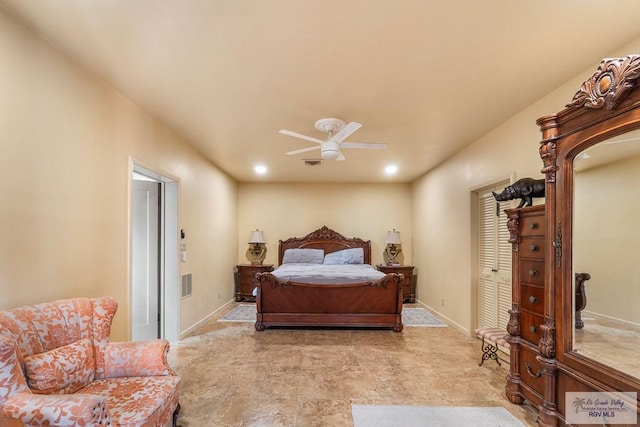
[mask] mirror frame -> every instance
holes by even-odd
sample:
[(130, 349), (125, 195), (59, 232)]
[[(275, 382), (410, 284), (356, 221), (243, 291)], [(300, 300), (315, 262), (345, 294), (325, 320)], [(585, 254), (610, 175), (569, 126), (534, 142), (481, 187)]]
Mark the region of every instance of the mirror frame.
[[(557, 363), (549, 363), (547, 390), (557, 390), (555, 375), (557, 370), (574, 376), (585, 385), (601, 383), (600, 387), (629, 391), (640, 391), (640, 380), (585, 356), (573, 350), (573, 268), (572, 263), (573, 165), (575, 157), (584, 150), (600, 142), (627, 132), (640, 129), (640, 55), (631, 55), (621, 58), (606, 58), (602, 60), (596, 72), (584, 83), (563, 111), (537, 119), (542, 135), (540, 154), (544, 166), (542, 170), (546, 180), (546, 217), (547, 253), (545, 273), (546, 292), (545, 299), (545, 323), (542, 327), (542, 337), (539, 344), (541, 356)], [(555, 414), (556, 402), (549, 401), (544, 397), (549, 415)]]

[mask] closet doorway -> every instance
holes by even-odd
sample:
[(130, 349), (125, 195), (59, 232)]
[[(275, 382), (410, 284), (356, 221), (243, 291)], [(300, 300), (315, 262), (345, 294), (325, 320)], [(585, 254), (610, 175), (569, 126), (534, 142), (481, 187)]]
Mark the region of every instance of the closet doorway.
[(500, 192), (510, 183), (506, 180), (487, 187), (482, 188), (474, 192), (476, 201), (476, 210), (474, 214), (476, 221), (476, 269), (477, 311), (477, 327), (498, 327), (506, 329), (509, 318), (508, 310), (511, 309), (512, 298), (511, 277), (511, 256), (512, 246), (509, 242), (509, 233), (506, 225), (507, 219), (504, 210), (515, 206), (516, 201), (502, 202), (497, 202), (493, 196), (491, 191)]
[(180, 299), (179, 286), (178, 243), (178, 183), (176, 179), (148, 168), (132, 161), (130, 172), (130, 279), (130, 334), (133, 341), (157, 338), (165, 338), (172, 342), (179, 340), (179, 303)]

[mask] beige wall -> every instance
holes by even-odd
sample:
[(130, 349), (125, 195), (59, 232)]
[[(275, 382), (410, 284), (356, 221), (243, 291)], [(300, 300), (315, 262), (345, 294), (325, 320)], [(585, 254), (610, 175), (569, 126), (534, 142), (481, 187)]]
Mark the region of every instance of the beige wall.
[(267, 242), (267, 257), (265, 262), (277, 264), (278, 241), (291, 237), (303, 237), (310, 232), (325, 225), (348, 237), (359, 237), (372, 242), (372, 263), (377, 264), (383, 261), (382, 256), (385, 246), (386, 232), (394, 228), (400, 231), (403, 244), (403, 252), (406, 264), (412, 263), (411, 193), (409, 184), (284, 184), (244, 183), (239, 185), (238, 222), (238, 243), (237, 262), (246, 263), (245, 251), (248, 247), (247, 240), (251, 230), (259, 229), (264, 231)]
[(512, 177), (517, 178), (529, 176), (540, 178), (540, 163), (537, 154), (539, 137), (533, 120), (528, 118), (536, 113), (528, 112), (513, 119), (511, 124), (497, 129), (449, 161), (413, 183), (414, 263), (419, 269), (417, 292), (419, 300), (462, 328), (471, 331), (477, 320), (470, 315), (475, 312), (475, 300), (473, 296), (477, 293), (476, 272), (472, 265), (474, 261), (475, 241), (471, 236), (475, 229), (472, 224), (475, 213), (471, 195), (477, 189)]
[(128, 210), (129, 162), (131, 157), (179, 179), (179, 227), (188, 230), (189, 261), (180, 265), (181, 270), (194, 273), (193, 297), (181, 301), (181, 330), (186, 329), (232, 298), (232, 268), (237, 250), (236, 183), (196, 152), (184, 141), (103, 82), (71, 62), (0, 12), (0, 85), (2, 92), (0, 99), (0, 230), (0, 309), (66, 297), (112, 295), (120, 302), (112, 333), (114, 339), (125, 339), (129, 336), (128, 237)]
[[(474, 253), (472, 234), (471, 193), (479, 187), (507, 178), (513, 173), (518, 178), (529, 176), (542, 178), (540, 171), (542, 164), (538, 152), (538, 144), (541, 138), (535, 120), (541, 116), (559, 111), (570, 101), (581, 85), (596, 69), (601, 57), (624, 55), (640, 51), (640, 39), (617, 51), (602, 55), (594, 52), (594, 64), (583, 72), (542, 99), (516, 114), (510, 119), (440, 166), (414, 182), (412, 191), (413, 209), (413, 262), (420, 270), (417, 293), (420, 300), (467, 331), (472, 331), (478, 322), (475, 316), (476, 271), (473, 265)], [(522, 80), (526, 85), (526, 76), (513, 76)]]

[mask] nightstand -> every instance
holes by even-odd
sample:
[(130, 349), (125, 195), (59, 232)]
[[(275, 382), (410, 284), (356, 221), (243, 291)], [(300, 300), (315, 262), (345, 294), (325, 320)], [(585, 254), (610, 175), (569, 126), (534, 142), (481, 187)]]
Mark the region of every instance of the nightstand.
[(403, 302), (411, 303), (415, 303), (415, 295), (414, 270), (414, 266), (408, 266), (404, 265), (398, 266), (381, 265), (376, 266), (378, 270), (386, 274), (395, 273), (404, 275), (404, 278), (402, 286), (403, 294)]
[(273, 271), (273, 264), (254, 265), (248, 264), (242, 264), (236, 266), (234, 273), (235, 289), (235, 301), (255, 301), (255, 297), (253, 294), (253, 290), (256, 286), (255, 277), (257, 273), (269, 272)]

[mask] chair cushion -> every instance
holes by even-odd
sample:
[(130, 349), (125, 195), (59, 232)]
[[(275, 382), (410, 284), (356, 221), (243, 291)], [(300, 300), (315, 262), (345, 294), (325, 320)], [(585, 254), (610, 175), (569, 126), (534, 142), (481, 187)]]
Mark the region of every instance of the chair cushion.
[(180, 376), (152, 376), (148, 377), (125, 377), (101, 379), (93, 382), (78, 392), (98, 395), (104, 398), (113, 423), (119, 426), (138, 426), (145, 425), (162, 426), (167, 425), (173, 414), (173, 408), (177, 407)]
[(62, 394), (73, 393), (90, 383), (94, 379), (95, 365), (93, 347), (89, 339), (83, 339), (73, 343), (42, 353), (25, 357), (24, 363), (28, 384), (34, 393), (47, 394)]

